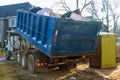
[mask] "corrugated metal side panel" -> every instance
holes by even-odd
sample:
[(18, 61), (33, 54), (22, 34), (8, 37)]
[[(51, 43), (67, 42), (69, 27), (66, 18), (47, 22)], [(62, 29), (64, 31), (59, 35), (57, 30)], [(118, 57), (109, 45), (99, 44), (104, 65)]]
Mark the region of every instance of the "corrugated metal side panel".
[(52, 18), (45, 16), (40, 15), (24, 12), (18, 12), (17, 15), (17, 27), (16, 29), (17, 33), (18, 33), (24, 38), (36, 47), (46, 54), (46, 55), (51, 56), (50, 50), (51, 52), (51, 47), (53, 36), (53, 32), (55, 31), (53, 31), (55, 27), (56, 19), (51, 17)]

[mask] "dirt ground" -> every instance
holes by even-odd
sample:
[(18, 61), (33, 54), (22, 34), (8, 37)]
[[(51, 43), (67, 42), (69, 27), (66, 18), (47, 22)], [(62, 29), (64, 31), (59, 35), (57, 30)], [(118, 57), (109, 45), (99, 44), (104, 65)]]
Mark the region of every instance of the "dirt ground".
[(88, 68), (88, 64), (84, 64), (82, 63), (75, 68), (70, 70), (58, 69), (57, 68), (54, 70), (46, 73), (30, 74), (25, 70), (24, 70), (16, 63), (7, 63), (5, 64), (0, 64), (0, 80), (103, 80), (103, 78), (95, 73), (95, 72)]
[(57, 68), (54, 70), (50, 71), (46, 73), (30, 74), (25, 70), (22, 69), (17, 63), (18, 62), (11, 62), (13, 63), (8, 63), (0, 64), (0, 80), (120, 80), (120, 62), (117, 63), (117, 67), (115, 68), (100, 69), (96, 68), (91, 68), (89, 67), (89, 63), (82, 63), (82, 62), (77, 65), (77, 68), (69, 69), (71, 70), (57, 69)]
[[(15, 61), (11, 60), (13, 61), (7, 61), (3, 60), (4, 58), (5, 57), (0, 57), (0, 80), (120, 80), (120, 59), (117, 60), (117, 66), (113, 68), (104, 68), (106, 69), (93, 68), (89, 67), (89, 63), (81, 62), (77, 64), (77, 67), (69, 70), (63, 69), (59, 69), (57, 68), (51, 71), (45, 73), (29, 74), (27, 71), (27, 70), (22, 69), (19, 64)], [(119, 51), (117, 48), (117, 52), (120, 52), (120, 48)]]

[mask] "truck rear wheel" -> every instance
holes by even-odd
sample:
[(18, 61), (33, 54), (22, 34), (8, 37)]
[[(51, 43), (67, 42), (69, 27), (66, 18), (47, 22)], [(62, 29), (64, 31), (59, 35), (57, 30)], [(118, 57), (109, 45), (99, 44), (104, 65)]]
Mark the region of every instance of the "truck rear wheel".
[(17, 53), (17, 61), (20, 66), (21, 64), (21, 57), (20, 53)]
[(12, 54), (11, 51), (6, 51), (6, 60), (10, 60)]
[(36, 72), (35, 59), (33, 55), (34, 54), (30, 54), (28, 57), (27, 66), (28, 72), (32, 74), (35, 73), (36, 73)]
[(28, 68), (27, 67), (27, 58), (26, 53), (25, 53), (21, 55), (21, 67), (24, 69)]

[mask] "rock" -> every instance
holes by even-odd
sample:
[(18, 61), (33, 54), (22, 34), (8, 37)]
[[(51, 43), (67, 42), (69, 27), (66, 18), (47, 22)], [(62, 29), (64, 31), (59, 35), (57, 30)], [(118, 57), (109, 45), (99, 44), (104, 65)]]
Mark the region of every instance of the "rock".
[(76, 77), (72, 77), (74, 76), (70, 77), (70, 80), (76, 80)]

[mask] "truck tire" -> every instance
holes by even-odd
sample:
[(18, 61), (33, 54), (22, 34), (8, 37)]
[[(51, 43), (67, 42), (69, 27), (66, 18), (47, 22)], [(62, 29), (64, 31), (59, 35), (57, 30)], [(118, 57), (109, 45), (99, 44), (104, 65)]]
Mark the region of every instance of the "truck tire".
[(27, 67), (27, 58), (26, 54), (27, 53), (21, 55), (21, 67), (24, 69), (28, 68)]
[(6, 51), (6, 60), (10, 60), (12, 54), (11, 51)]
[(21, 64), (21, 57), (20, 53), (17, 53), (17, 61), (20, 66)]
[(33, 54), (30, 54), (28, 57), (27, 66), (28, 72), (32, 74), (36, 73), (37, 72), (35, 64), (35, 56), (34, 58)]

